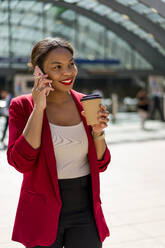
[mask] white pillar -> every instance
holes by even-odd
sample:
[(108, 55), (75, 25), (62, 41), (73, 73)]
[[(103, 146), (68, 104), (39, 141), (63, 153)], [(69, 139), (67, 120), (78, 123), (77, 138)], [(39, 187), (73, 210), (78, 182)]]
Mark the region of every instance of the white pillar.
[(116, 117), (118, 110), (118, 98), (117, 94), (113, 93), (112, 96), (112, 121), (115, 122), (116, 122)]
[(163, 111), (164, 121), (165, 119), (165, 92), (163, 95)]

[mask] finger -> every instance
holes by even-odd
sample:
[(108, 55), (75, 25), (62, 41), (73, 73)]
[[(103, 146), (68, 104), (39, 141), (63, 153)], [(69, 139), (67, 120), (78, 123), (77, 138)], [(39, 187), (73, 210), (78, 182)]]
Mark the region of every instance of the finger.
[(41, 81), (40, 80), (37, 86), (38, 87), (34, 87), (40, 89), (45, 88), (45, 86), (53, 87), (52, 86), (52, 80), (44, 79)]
[(102, 116), (97, 118), (99, 119), (97, 120), (109, 121), (109, 117), (108, 119), (106, 116)]
[(97, 132), (96, 133), (102, 132), (103, 128), (101, 127), (102, 128), (98, 127), (94, 127), (92, 128), (93, 132)]
[(102, 104), (100, 104), (100, 108), (105, 111), (106, 110), (106, 106)]
[(50, 89), (46, 94), (46, 96), (48, 96), (50, 92)]
[(93, 131), (98, 132), (102, 132), (102, 127), (100, 127), (100, 124), (94, 124), (92, 127)]
[(38, 88), (42, 88), (43, 87), (48, 86), (52, 87), (52, 80), (48, 80), (47, 78), (47, 80), (45, 79), (41, 81), (40, 81), (38, 85)]
[(48, 75), (42, 75), (40, 76), (36, 76), (34, 77), (34, 81), (38, 83), (37, 84), (43, 80), (47, 79)]
[(50, 94), (50, 91), (54, 91), (55, 90), (51, 87), (48, 86), (44, 87), (41, 91), (41, 93), (47, 95), (48, 91)]
[(83, 111), (81, 111), (81, 115), (85, 117), (85, 112)]
[(51, 90), (51, 91), (55, 91), (54, 90), (52, 87), (47, 86), (40, 88), (36, 88), (36, 91), (43, 92), (44, 90), (44, 93), (46, 89), (46, 93)]
[(50, 91), (54, 91), (56, 89), (52, 88), (46, 92), (45, 95), (48, 96), (50, 92)]
[(46, 74), (42, 75), (35, 75), (34, 78), (34, 87), (38, 87), (39, 83), (43, 80), (47, 78), (49, 76)]
[(101, 108), (102, 108), (106, 110), (106, 106), (102, 104), (101, 103)]
[(45, 96), (48, 96), (50, 92), (50, 91), (54, 91), (56, 89), (52, 88), (52, 86), (46, 87), (47, 89), (45, 94), (47, 95)]
[(108, 123), (109, 122), (109, 118), (103, 117), (102, 117), (98, 119), (100, 123), (104, 122), (102, 123)]
[(101, 122), (100, 124), (102, 128), (106, 128), (108, 126), (107, 123)]
[(47, 85), (48, 86), (42, 87), (37, 87), (36, 90), (37, 91), (41, 92), (45, 89), (51, 89), (55, 90), (53, 88)]
[(107, 111), (105, 111), (103, 112), (100, 111), (98, 112), (99, 116), (104, 116), (105, 117), (109, 116), (110, 113)]
[(34, 88), (38, 87), (39, 79), (34, 79)]
[(43, 72), (37, 64), (34, 69), (33, 75), (44, 75)]
[(44, 75), (40, 75), (34, 76), (34, 79), (41, 79), (42, 80), (48, 77), (48, 75), (46, 74)]

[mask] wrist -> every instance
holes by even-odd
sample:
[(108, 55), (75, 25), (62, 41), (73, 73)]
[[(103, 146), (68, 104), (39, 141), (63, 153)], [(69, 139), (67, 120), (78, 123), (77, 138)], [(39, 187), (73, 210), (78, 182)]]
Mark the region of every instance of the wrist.
[(92, 136), (95, 137), (99, 136), (103, 134), (103, 131), (99, 132), (96, 132), (92, 131)]
[(103, 129), (101, 132), (97, 133), (92, 131), (92, 135), (94, 140), (104, 139), (105, 137), (105, 133)]
[(33, 108), (34, 112), (39, 113), (43, 113), (44, 111), (44, 109), (40, 108), (36, 105), (34, 105), (34, 110)]

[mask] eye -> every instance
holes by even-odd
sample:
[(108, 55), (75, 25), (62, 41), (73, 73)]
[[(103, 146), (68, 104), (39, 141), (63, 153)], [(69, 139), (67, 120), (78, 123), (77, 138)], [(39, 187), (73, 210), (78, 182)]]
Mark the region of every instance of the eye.
[(55, 70), (62, 68), (61, 67), (61, 65), (58, 65), (52, 68)]
[(76, 63), (72, 62), (69, 64), (73, 67), (75, 64)]

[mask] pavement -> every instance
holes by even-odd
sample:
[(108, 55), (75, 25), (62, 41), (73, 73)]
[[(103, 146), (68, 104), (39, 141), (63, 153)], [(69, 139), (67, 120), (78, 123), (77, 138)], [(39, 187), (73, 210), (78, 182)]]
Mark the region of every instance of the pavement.
[[(112, 155), (112, 160), (108, 168), (105, 172), (100, 174), (101, 182), (101, 194), (102, 204), (106, 220), (109, 227), (111, 236), (104, 241), (103, 248), (165, 248), (165, 182), (164, 178), (165, 172), (165, 158), (164, 154), (165, 146), (165, 124), (158, 121), (147, 121), (145, 130), (140, 129), (140, 121), (136, 113), (119, 113), (115, 125), (111, 121), (106, 130), (106, 140)], [(15, 214), (17, 206), (22, 178), (22, 174), (17, 171), (8, 165), (6, 158), (6, 150), (1, 149), (0, 152), (0, 197), (1, 201), (0, 208), (0, 248), (18, 248), (25, 247), (16, 242), (11, 241), (11, 237)], [(0, 134), (4, 121), (2, 117), (0, 120)], [(5, 141), (7, 145), (8, 134)]]
[(136, 113), (118, 113), (115, 124), (114, 124), (110, 118), (110, 122), (108, 126), (105, 130), (106, 138), (107, 143), (110, 144), (133, 143), (148, 141), (161, 140), (165, 140), (165, 122), (162, 122), (158, 120), (147, 120), (145, 124), (145, 129), (141, 129), (141, 122), (138, 114)]

